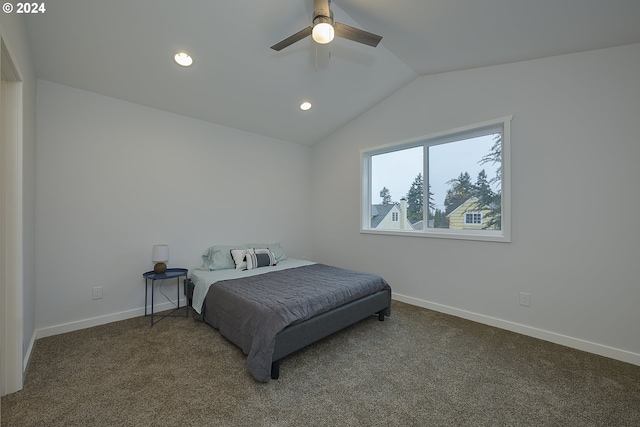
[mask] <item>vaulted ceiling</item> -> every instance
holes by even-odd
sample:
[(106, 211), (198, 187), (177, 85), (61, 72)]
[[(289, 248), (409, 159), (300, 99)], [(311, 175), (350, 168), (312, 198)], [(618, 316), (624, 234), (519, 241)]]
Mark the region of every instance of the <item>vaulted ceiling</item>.
[[(376, 48), (337, 38), (328, 45), (319, 45), (307, 38), (277, 53), (269, 47), (311, 24), (314, 0), (134, 0), (57, 0), (46, 2), (45, 13), (25, 15), (38, 78), (155, 108), (299, 144), (313, 145), (420, 75), (424, 75), (518, 61), (640, 42), (640, 0), (336, 0), (330, 3), (336, 21), (384, 36)], [(182, 68), (173, 63), (173, 55), (183, 49), (196, 59), (192, 67)], [(306, 99), (314, 105), (308, 112), (300, 111), (299, 104)]]

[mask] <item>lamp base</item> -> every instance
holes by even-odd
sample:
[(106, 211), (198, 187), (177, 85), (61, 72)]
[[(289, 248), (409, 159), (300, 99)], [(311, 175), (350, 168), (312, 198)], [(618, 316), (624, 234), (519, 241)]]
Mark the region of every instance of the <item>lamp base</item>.
[(156, 263), (154, 267), (154, 273), (158, 274), (165, 273), (167, 269), (167, 265), (163, 262), (158, 262), (160, 263)]

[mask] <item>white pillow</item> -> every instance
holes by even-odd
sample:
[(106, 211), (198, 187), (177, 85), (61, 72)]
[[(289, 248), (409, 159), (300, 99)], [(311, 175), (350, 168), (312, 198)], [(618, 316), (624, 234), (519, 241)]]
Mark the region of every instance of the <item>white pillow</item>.
[(244, 249), (231, 249), (230, 252), (235, 264), (235, 268), (243, 270), (247, 269), (247, 254), (251, 253), (251, 254), (255, 253), (253, 248), (246, 248)]

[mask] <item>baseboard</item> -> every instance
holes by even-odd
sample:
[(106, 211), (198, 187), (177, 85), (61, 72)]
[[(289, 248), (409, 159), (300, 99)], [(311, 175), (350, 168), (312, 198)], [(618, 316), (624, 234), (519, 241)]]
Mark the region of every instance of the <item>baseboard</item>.
[[(41, 328), (36, 331), (37, 335), (37, 339), (60, 334), (110, 323), (144, 315), (145, 311), (144, 307), (115, 313), (67, 323)], [(159, 312), (175, 308), (175, 302), (170, 301), (154, 305), (154, 312)], [(180, 305), (182, 309), (186, 304), (186, 299), (180, 299)]]
[(580, 339), (533, 327), (492, 317), (432, 302), (395, 293), (393, 293), (393, 299), (398, 301), (451, 315), (484, 324), (518, 333), (572, 348), (614, 359), (640, 366), (640, 354), (635, 353)]
[[(402, 302), (436, 311), (529, 336), (617, 360), (640, 366), (640, 354), (635, 353), (572, 337), (480, 314), (396, 293), (393, 293), (393, 299)], [(125, 311), (38, 329), (33, 335), (23, 363), (24, 367), (23, 373), (26, 373), (36, 339), (110, 323), (144, 315), (144, 307), (132, 310)], [(166, 302), (161, 304), (157, 304), (154, 309), (157, 312), (170, 309), (176, 306), (171, 302)], [(181, 306), (185, 304), (181, 299)]]

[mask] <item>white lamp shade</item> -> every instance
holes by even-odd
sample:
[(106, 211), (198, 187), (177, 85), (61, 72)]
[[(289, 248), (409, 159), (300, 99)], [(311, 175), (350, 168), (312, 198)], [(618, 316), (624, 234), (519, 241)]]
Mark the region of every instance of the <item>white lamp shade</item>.
[(334, 28), (330, 23), (322, 22), (313, 26), (312, 33), (312, 37), (317, 43), (321, 44), (325, 44), (331, 42), (334, 38), (335, 33)]
[(152, 261), (155, 262), (167, 262), (169, 259), (169, 250), (168, 245), (155, 245), (153, 246), (152, 257)]

